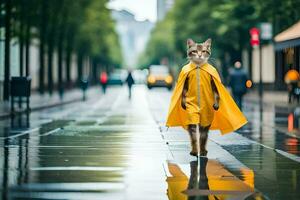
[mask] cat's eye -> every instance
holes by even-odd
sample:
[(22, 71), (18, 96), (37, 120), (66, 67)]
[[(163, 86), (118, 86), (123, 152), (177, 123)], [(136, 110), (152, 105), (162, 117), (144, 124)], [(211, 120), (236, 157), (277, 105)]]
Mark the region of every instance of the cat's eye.
[(208, 53), (206, 54), (210, 55), (210, 52), (206, 50), (202, 50), (202, 53)]

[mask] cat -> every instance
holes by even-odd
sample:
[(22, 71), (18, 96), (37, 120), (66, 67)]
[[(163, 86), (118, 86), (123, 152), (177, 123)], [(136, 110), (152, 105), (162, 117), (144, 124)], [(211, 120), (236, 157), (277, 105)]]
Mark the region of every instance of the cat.
[[(200, 122), (196, 124), (188, 124), (188, 130), (192, 149), (190, 155), (194, 156), (198, 156), (200, 149), (200, 156), (206, 156), (207, 154), (206, 146), (210, 124), (205, 126), (201, 126)], [(210, 57), (211, 53), (211, 39), (207, 39), (204, 43), (196, 43), (191, 39), (187, 39), (187, 56), (189, 61), (193, 63), (200, 68), (203, 64), (207, 63)], [(184, 109), (187, 109), (187, 97), (189, 89), (189, 84), (195, 83), (195, 80), (189, 80), (191, 79), (195, 79), (195, 76), (187, 76), (183, 87), (181, 104)], [(218, 111), (219, 105), (219, 95), (213, 79), (211, 77), (210, 84), (211, 88), (214, 95), (214, 100), (213, 109)], [(199, 130), (200, 136), (197, 132), (197, 128)], [(200, 106), (200, 99), (199, 101), (199, 108)]]
[(203, 43), (195, 43), (192, 39), (188, 39), (187, 42), (187, 53), (188, 59), (198, 65), (201, 65), (208, 62), (208, 60), (211, 54), (211, 39), (209, 38)]

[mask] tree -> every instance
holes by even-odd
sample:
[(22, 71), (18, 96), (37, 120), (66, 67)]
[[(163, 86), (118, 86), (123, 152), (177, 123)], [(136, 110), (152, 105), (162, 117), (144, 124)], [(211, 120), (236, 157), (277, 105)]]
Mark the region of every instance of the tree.
[(10, 0), (6, 0), (4, 5), (6, 6), (4, 8), (5, 12), (5, 53), (4, 63), (5, 67), (4, 82), (4, 100), (9, 100), (9, 93), (10, 87), (9, 83), (10, 75), (10, 49), (11, 31), (11, 21), (12, 15), (11, 17), (12, 9), (12, 1)]
[[(92, 71), (96, 73), (101, 66), (110, 67), (116, 66), (120, 67), (122, 62), (119, 42), (114, 28), (115, 24), (110, 15), (110, 11), (106, 6), (108, 0), (53, 0), (49, 1), (45, 0), (5, 0), (1, 0), (1, 9), (6, 8), (5, 12), (1, 12), (1, 16), (4, 13), (6, 20), (6, 29), (7, 37), (6, 47), (7, 51), (5, 53), (6, 61), (5, 98), (8, 99), (9, 73), (9, 51), (10, 39), (13, 37), (19, 38), (20, 50), (20, 75), (24, 75), (24, 65), (25, 67), (25, 74), (29, 76), (29, 48), (31, 39), (35, 38), (39, 40), (39, 89), (40, 93), (44, 93), (47, 88), (50, 93), (55, 89), (55, 85), (53, 81), (53, 68), (58, 67), (58, 87), (61, 91), (66, 82), (69, 86), (71, 82), (70, 70), (72, 55), (77, 54), (78, 66), (78, 80), (81, 80), (83, 71), (83, 62), (87, 59), (93, 62)], [(54, 52), (58, 52), (58, 62), (54, 64), (53, 59)], [(48, 85), (46, 86), (45, 76), (48, 76)], [(92, 76), (94, 81), (96, 81), (97, 74)], [(24, 50), (25, 52), (25, 66), (24, 63)]]
[[(273, 0), (260, 1), (256, 0), (252, 1), (242, 0), (204, 0), (200, 1), (196, 0), (177, 0), (169, 15), (163, 21), (158, 23), (152, 34), (146, 49), (140, 62), (148, 65), (152, 63), (157, 63), (166, 54), (172, 55), (179, 58), (174, 60), (177, 65), (181, 65), (186, 56), (186, 42), (187, 38), (191, 38), (199, 42), (204, 41), (208, 38), (212, 38), (213, 52), (212, 50), (211, 62), (217, 60), (221, 61), (223, 72), (227, 72), (227, 67), (236, 60), (241, 60), (241, 51), (250, 47), (249, 42), (249, 29), (254, 26), (257, 26), (259, 22), (269, 22), (273, 23), (274, 31), (274, 35), (282, 31), (300, 19), (300, 2), (296, 0), (289, 0), (285, 1)], [(168, 28), (168, 24), (173, 24), (171, 29)], [(164, 53), (159, 49), (164, 46)]]

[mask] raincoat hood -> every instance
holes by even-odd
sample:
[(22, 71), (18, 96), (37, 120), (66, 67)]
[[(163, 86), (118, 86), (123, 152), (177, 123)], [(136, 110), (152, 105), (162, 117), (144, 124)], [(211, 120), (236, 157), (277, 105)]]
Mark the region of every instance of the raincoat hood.
[[(238, 129), (247, 123), (247, 120), (234, 101), (225, 87), (222, 83), (219, 75), (216, 69), (211, 65), (206, 63), (200, 67), (211, 75), (219, 93), (220, 98), (219, 105), (219, 109), (216, 111), (214, 111), (214, 118), (210, 128), (210, 130), (220, 130), (222, 134), (230, 133)], [(188, 114), (186, 110), (182, 108), (181, 104), (182, 94), (184, 83), (186, 79), (189, 72), (197, 67), (196, 65), (191, 62), (183, 67), (179, 75), (178, 80), (173, 92), (170, 105), (166, 123), (166, 127), (181, 126), (186, 129), (188, 124), (187, 120), (188, 118)]]

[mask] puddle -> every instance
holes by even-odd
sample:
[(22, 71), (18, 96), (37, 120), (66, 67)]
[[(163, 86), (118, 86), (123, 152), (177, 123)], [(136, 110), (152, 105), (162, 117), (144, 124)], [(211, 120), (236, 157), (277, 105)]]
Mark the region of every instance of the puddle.
[(90, 191), (101, 192), (115, 190), (121, 190), (125, 188), (125, 185), (121, 183), (101, 183), (97, 182), (99, 183), (46, 183), (40, 184), (25, 184), (19, 187), (12, 188), (15, 190), (27, 190), (32, 192), (37, 191), (61, 191), (65, 192), (72, 191)]
[(76, 122), (76, 125), (81, 126), (91, 126), (96, 124), (97, 122), (98, 121), (90, 120), (82, 120), (84, 121), (80, 121)]
[(170, 200), (174, 200), (181, 199), (179, 200), (197, 199), (242, 199), (256, 199), (257, 196), (260, 199), (264, 199), (262, 194), (256, 192), (254, 184), (254, 172), (246, 168), (245, 169), (241, 168), (240, 174), (243, 174), (243, 179), (240, 179), (233, 174), (217, 161), (205, 158), (199, 158), (201, 160), (191, 161), (189, 165), (183, 164), (168, 163), (165, 170), (168, 176), (166, 180), (168, 185), (167, 194)]
[(71, 126), (67, 126), (52, 134), (52, 136), (86, 136), (101, 137), (110, 136), (118, 134), (126, 133), (127, 132), (122, 130), (106, 129), (102, 130), (101, 127), (97, 126), (86, 126), (88, 127), (83, 126), (69, 125)]
[(277, 153), (271, 149), (268, 149), (256, 144), (249, 145), (245, 145), (242, 149), (241, 146), (231, 145), (233, 146), (224, 146), (222, 147), (234, 156), (244, 164), (255, 172), (255, 187), (266, 196), (271, 199), (300, 199), (300, 194), (296, 191), (300, 191), (300, 183), (299, 185), (300, 175), (299, 164)]
[(74, 120), (54, 120), (54, 121), (44, 124), (40, 127), (40, 134), (44, 134), (55, 129), (60, 128), (61, 128), (67, 125)]
[(126, 123), (126, 116), (120, 115), (120, 116), (118, 115), (116, 116), (111, 116), (106, 119), (103, 123), (100, 124), (102, 125), (121, 125)]

